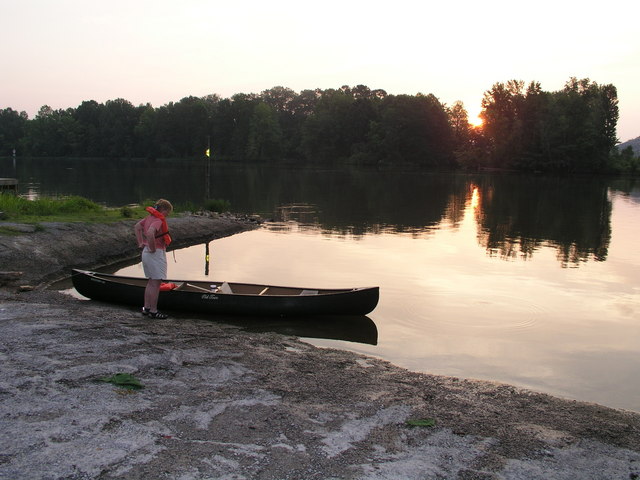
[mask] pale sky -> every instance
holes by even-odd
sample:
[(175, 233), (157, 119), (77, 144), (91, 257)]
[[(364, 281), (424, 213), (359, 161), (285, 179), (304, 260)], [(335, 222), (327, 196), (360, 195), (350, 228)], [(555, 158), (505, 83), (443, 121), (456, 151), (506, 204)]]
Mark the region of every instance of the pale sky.
[(151, 103), (155, 108), (190, 95), (199, 97), (215, 93), (224, 98), (237, 93), (257, 93), (279, 85), (295, 90), (336, 88), (361, 84), (393, 94), (434, 94), (446, 105), (461, 99), (472, 117), (479, 112), (483, 94), (495, 83), (514, 79), (540, 82), (544, 91), (559, 91), (571, 76), (617, 86), (620, 111), (617, 136), (622, 142), (640, 136), (640, 37), (637, 26), (640, 4), (626, 0), (610, 0), (598, 3), (557, 0), (542, 0), (534, 2), (451, 0), (437, 3), (417, 0), (376, 1), (232, 0), (112, 0), (104, 3), (88, 0), (0, 0), (0, 57), (2, 61), (0, 107), (27, 112), (32, 119), (43, 104), (56, 108), (77, 107), (83, 100), (105, 101), (122, 97), (135, 105)]

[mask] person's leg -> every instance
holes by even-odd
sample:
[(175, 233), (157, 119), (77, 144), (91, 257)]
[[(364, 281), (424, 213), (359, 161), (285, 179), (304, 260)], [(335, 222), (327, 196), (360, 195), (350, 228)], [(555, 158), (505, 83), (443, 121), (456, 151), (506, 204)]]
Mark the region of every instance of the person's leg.
[(157, 308), (161, 284), (166, 275), (167, 270), (166, 253), (164, 250), (157, 250), (152, 253), (145, 249), (142, 255), (144, 272), (148, 279), (144, 294), (144, 305), (142, 313), (152, 318), (157, 318), (162, 319), (167, 318), (167, 315), (159, 313)]
[(160, 287), (162, 280), (149, 279), (145, 289), (144, 300), (144, 306), (147, 311), (152, 312), (157, 312), (157, 306), (159, 294)]

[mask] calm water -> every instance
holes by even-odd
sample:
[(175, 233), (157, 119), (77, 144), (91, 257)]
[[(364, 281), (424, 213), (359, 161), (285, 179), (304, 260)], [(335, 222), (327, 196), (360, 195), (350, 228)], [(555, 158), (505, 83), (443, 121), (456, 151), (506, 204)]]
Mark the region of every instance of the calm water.
[[(459, 175), (359, 170), (332, 171), (251, 166), (242, 168), (214, 164), (210, 183), (211, 197), (231, 200), (234, 211), (261, 214), (270, 220), (262, 229), (211, 242), (210, 275), (204, 276), (204, 244), (177, 251), (169, 266), (170, 276), (320, 287), (380, 285), (380, 305), (368, 316), (377, 328), (377, 339), (355, 337), (347, 333), (303, 330), (285, 324), (285, 331), (305, 336), (314, 345), (346, 349), (380, 357), (411, 370), (504, 382), (567, 397), (640, 411), (640, 355), (640, 205), (640, 184), (630, 181), (585, 178), (569, 179), (528, 176)], [(175, 202), (199, 202), (206, 192), (204, 165), (173, 162), (104, 164), (100, 162), (47, 162), (19, 160), (13, 174), (11, 161), (0, 160), (0, 176), (19, 176), (22, 194), (76, 193), (109, 205), (119, 205), (164, 196)], [(140, 265), (132, 265), (121, 272), (142, 276)], [(156, 179), (155, 187), (141, 181), (146, 175)]]

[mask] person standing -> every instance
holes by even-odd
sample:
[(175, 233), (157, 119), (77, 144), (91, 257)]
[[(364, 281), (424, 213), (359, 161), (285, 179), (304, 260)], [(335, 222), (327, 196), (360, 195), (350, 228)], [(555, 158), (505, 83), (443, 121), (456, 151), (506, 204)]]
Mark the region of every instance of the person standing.
[(167, 270), (166, 249), (171, 242), (166, 220), (173, 210), (172, 204), (168, 200), (159, 199), (153, 207), (147, 207), (148, 216), (136, 223), (135, 228), (135, 233), (138, 245), (142, 249), (142, 264), (145, 275), (148, 279), (144, 294), (144, 304), (142, 310), (142, 314), (155, 319), (166, 319), (167, 315), (158, 311), (157, 306), (161, 283), (167, 278)]

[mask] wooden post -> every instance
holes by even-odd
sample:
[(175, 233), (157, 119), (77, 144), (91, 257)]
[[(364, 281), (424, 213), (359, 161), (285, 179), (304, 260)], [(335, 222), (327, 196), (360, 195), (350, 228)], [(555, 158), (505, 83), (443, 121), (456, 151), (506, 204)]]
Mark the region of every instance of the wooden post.
[(210, 199), (210, 157), (211, 153), (210, 148), (210, 136), (208, 136), (207, 153), (206, 179), (205, 200), (206, 201)]

